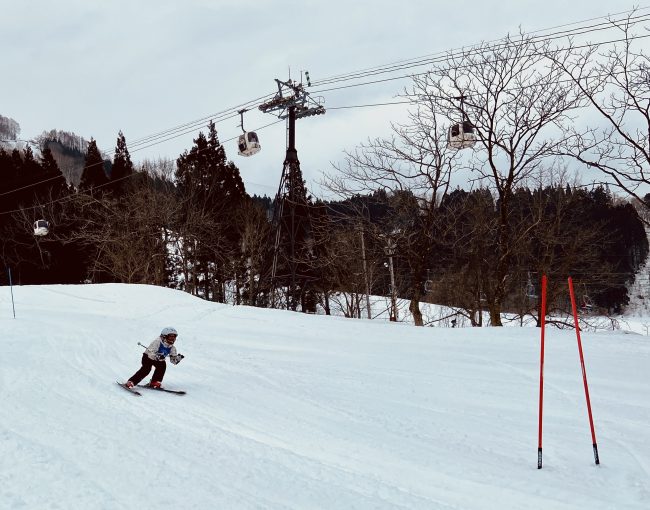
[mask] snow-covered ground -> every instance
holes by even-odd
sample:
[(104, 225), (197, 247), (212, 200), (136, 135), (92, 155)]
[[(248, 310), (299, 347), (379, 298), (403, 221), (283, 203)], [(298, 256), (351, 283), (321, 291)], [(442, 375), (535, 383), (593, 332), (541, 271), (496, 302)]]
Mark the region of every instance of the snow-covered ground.
[[(441, 509), (478, 510), (527, 509), (650, 509), (650, 337), (622, 332), (583, 333), (583, 346), (601, 464), (595, 466), (575, 334), (571, 331), (548, 330), (545, 368), (543, 470), (537, 470), (539, 366), (539, 330), (534, 328), (416, 328), (405, 324), (327, 317), (209, 303), (180, 292), (152, 286), (110, 285), (14, 287), (17, 317), (13, 319), (9, 287), (0, 287), (0, 324), (4, 333), (0, 355), (0, 509), (7, 509)], [(145, 391), (137, 398), (114, 384), (137, 370), (142, 350), (136, 342), (148, 343), (167, 325), (179, 329), (178, 350), (187, 357), (177, 366), (169, 366), (164, 384), (189, 391), (185, 396)]]

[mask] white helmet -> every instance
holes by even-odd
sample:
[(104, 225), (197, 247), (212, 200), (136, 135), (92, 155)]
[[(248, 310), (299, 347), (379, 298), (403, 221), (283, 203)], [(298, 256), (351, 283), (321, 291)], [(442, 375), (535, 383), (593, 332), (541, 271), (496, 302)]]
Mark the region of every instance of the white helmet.
[(161, 332), (161, 336), (166, 337), (164, 336), (173, 335), (178, 335), (177, 331), (175, 328), (171, 327), (164, 327)]

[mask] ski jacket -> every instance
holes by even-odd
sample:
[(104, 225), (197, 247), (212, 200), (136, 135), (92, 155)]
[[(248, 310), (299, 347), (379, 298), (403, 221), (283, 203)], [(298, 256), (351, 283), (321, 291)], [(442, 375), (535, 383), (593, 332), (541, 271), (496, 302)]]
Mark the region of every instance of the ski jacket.
[(145, 351), (145, 354), (152, 360), (156, 360), (158, 354), (163, 354), (165, 357), (170, 356), (171, 361), (177, 359), (177, 351), (174, 345), (167, 344), (163, 341), (161, 337), (157, 337), (149, 346)]

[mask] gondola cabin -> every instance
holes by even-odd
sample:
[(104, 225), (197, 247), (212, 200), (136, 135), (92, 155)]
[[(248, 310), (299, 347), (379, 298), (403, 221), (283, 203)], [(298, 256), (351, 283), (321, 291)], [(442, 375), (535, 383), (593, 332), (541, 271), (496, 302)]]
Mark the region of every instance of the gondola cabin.
[(44, 236), (48, 234), (49, 232), (50, 226), (48, 221), (42, 219), (34, 222), (34, 235), (39, 236)]
[(239, 138), (238, 143), (239, 155), (248, 157), (253, 155), (257, 153), (261, 150), (261, 146), (257, 134), (254, 132), (244, 132)]
[(476, 141), (476, 136), (475, 129), (472, 123), (468, 121), (461, 122), (463, 123), (454, 124), (449, 128), (448, 145), (449, 148), (460, 149), (469, 148), (475, 145)]

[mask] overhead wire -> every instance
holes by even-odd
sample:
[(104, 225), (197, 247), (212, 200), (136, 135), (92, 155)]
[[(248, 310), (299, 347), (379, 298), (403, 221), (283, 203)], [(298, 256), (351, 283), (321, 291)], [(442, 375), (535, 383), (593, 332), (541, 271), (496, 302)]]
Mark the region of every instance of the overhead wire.
[[(543, 40), (548, 40), (615, 28), (614, 23), (629, 21), (635, 23), (650, 21), (650, 14), (639, 15), (626, 18), (612, 19), (613, 17), (650, 9), (650, 7), (640, 7), (636, 9), (560, 25), (553, 27), (530, 32), (532, 34), (540, 33), (534, 39)], [(155, 145), (154, 141), (163, 143), (177, 137), (183, 136), (202, 126), (206, 120), (227, 120), (234, 117), (242, 108), (257, 106), (275, 94), (268, 94), (222, 111), (180, 125), (154, 134), (130, 141), (129, 145), (134, 149), (143, 144), (146, 148)], [(314, 82), (312, 87), (340, 82), (408, 68), (415, 66), (429, 65), (455, 54), (460, 55), (459, 51), (476, 53), (480, 46), (475, 45), (466, 50), (462, 48), (444, 52), (433, 53), (427, 57), (437, 55), (435, 59), (424, 57), (419, 57), (363, 70), (322, 79)], [(404, 79), (412, 76), (412, 73), (400, 76), (388, 78), (340, 87), (313, 91), (313, 93), (319, 93), (353, 87)], [(547, 33), (555, 29), (578, 25), (601, 19), (607, 20), (597, 24), (577, 27), (571, 30)], [(503, 41), (504, 47), (513, 43), (506, 38), (499, 38), (491, 42)], [(608, 44), (613, 41), (607, 41), (593, 44)], [(403, 62), (402, 67), (396, 66), (399, 62)], [(482, 50), (487, 52), (489, 47)]]
[[(133, 152), (153, 146), (185, 135), (194, 132), (196, 128), (201, 127), (206, 120), (211, 120), (219, 122), (234, 118), (242, 108), (259, 106), (265, 100), (271, 98), (274, 94), (268, 94), (222, 111), (154, 134), (130, 141), (129, 145)], [(393, 77), (313, 91), (312, 93), (320, 93), (409, 78), (427, 73), (420, 73), (415, 75), (409, 74)], [(582, 34), (594, 31), (596, 26), (600, 30), (615, 28), (612, 23), (625, 21), (623, 19), (615, 20), (608, 19), (608, 21), (586, 27), (579, 27)], [(350, 78), (345, 75), (340, 75), (342, 79), (328, 78), (315, 82), (313, 86), (352, 79), (357, 79), (364, 75), (358, 73), (354, 78)], [(416, 65), (429, 65), (443, 59), (448, 59), (457, 49), (440, 55), (435, 61), (430, 59)], [(537, 36), (538, 38), (547, 37), (552, 34), (553, 38), (565, 37), (579, 33), (574, 31), (566, 31)], [(578, 49), (597, 45), (610, 44), (622, 41), (622, 38), (594, 43), (590, 43), (576, 47)], [(628, 18), (636, 23), (650, 21), (650, 14)], [(373, 75), (388, 72), (394, 72), (394, 69), (384, 70), (387, 66), (380, 68), (369, 68)], [(543, 32), (557, 28), (579, 24), (585, 21), (561, 25), (548, 29), (539, 30), (532, 33)], [(650, 35), (630, 37), (631, 40), (644, 38)], [(478, 53), (489, 51), (495, 48), (482, 48)], [(611, 16), (630, 13), (634, 11), (624, 11)], [(587, 19), (586, 21), (591, 21), (604, 18), (604, 17)], [(328, 107), (329, 110), (346, 108), (344, 107), (337, 108)], [(513, 43), (510, 41), (505, 41), (504, 46)], [(644, 7), (637, 10), (646, 10), (650, 7)], [(413, 63), (413, 58), (404, 62)], [(385, 104), (377, 103), (378, 107)], [(494, 41), (502, 41), (502, 38)], [(397, 104), (393, 102), (389, 104)]]
[[(44, 203), (29, 207), (23, 207), (13, 210), (0, 212), (0, 216), (13, 213), (37, 209), (41, 209), (55, 203), (70, 201), (74, 198), (74, 195), (67, 196)], [(134, 177), (138, 173), (134, 172), (133, 173), (94, 187), (93, 190), (97, 190), (124, 180)], [(59, 179), (63, 177), (62, 175), (51, 178), (21, 188), (0, 194), (0, 196), (14, 192), (23, 189), (47, 182), (54, 179)], [(283, 121), (284, 120), (277, 120), (268, 124), (255, 128), (255, 131), (259, 131)], [(238, 138), (238, 135), (231, 138), (221, 141), (220, 144), (226, 143)]]
[(190, 128), (193, 130), (204, 125), (205, 121), (219, 119), (226, 120), (233, 117), (242, 110), (246, 110), (257, 106), (275, 94), (267, 94), (240, 104), (210, 115), (205, 116), (200, 118), (156, 133), (132, 140), (130, 143), (132, 146), (136, 146), (148, 143), (152, 140), (159, 138), (166, 137), (178, 131), (184, 131)]
[[(203, 126), (206, 120), (221, 122), (234, 118), (243, 110), (256, 107), (276, 94), (266, 94), (259, 97), (210, 115), (130, 141), (129, 152), (136, 152), (188, 134)], [(311, 86), (331, 84), (372, 76), (439, 62), (454, 56), (481, 53), (494, 50), (494, 47), (483, 47), (475, 45), (468, 49), (462, 48), (444, 52), (440, 52), (413, 59), (407, 59), (393, 63), (335, 76), (317, 81)], [(634, 16), (615, 20), (611, 17), (650, 9), (650, 7), (639, 7), (639, 8), (610, 15), (597, 17), (530, 32), (533, 34), (581, 24), (605, 18), (606, 21), (585, 27), (581, 26), (571, 30), (542, 34), (534, 37), (538, 42), (616, 28), (615, 23), (629, 22), (640, 23), (650, 20), (650, 14)], [(313, 94), (403, 79), (427, 73), (409, 74), (313, 91)], [(333, 107), (327, 107), (330, 110), (360, 108), (410, 103), (413, 101), (394, 101), (379, 103)], [(2, 196), (58, 178), (58, 176), (0, 194)], [(578, 48), (590, 47), (622, 41), (623, 39), (593, 43), (589, 43)], [(493, 40), (493, 42), (503, 41), (504, 48), (515, 43), (507, 37)], [(650, 37), (650, 35), (629, 37), (628, 40), (640, 39)], [(278, 123), (274, 122), (264, 127)], [(233, 140), (236, 136), (225, 141)]]
[[(418, 66), (427, 65), (443, 60), (447, 60), (450, 56), (458, 56), (470, 53), (477, 53), (477, 50), (493, 50), (507, 47), (513, 42), (508, 36), (476, 45), (454, 49), (396, 62), (392, 64), (387, 64), (359, 71), (355, 71), (314, 81), (312, 86), (324, 85), (386, 73)], [(615, 23), (621, 23), (627, 20), (636, 24), (650, 20), (650, 13), (637, 16), (613, 20), (609, 19), (599, 24), (578, 27), (569, 31), (554, 32), (531, 37), (530, 40), (534, 42), (548, 41), (567, 37), (616, 28)], [(605, 18), (605, 15), (601, 17), (559, 26), (527, 33), (525, 35), (548, 31), (553, 29)], [(626, 11), (618, 14), (628, 14), (635, 11)], [(502, 42), (502, 46), (494, 45), (494, 43)], [(645, 7), (637, 10), (646, 10), (650, 7)]]
[[(527, 32), (527, 34), (533, 34), (580, 24), (602, 19), (609, 19), (614, 16), (633, 13), (638, 11), (642, 11), (650, 9), (650, 7), (646, 6), (611, 14), (563, 24), (552, 27)], [(384, 67), (401, 63), (410, 62), (414, 60), (422, 59), (436, 55), (444, 54), (446, 52), (437, 52), (409, 59), (405, 59), (389, 64), (385, 64), (357, 71), (353, 71), (322, 79), (321, 81), (329, 80), (346, 76), (349, 74), (375, 70), (379, 67)], [(490, 44), (503, 40), (504, 36), (490, 41), (485, 41), (485, 43)]]
[[(377, 80), (367, 81), (318, 90), (312, 92), (319, 93), (328, 92), (369, 85), (373, 84), (412, 78), (429, 74), (429, 71), (418, 73), (411, 73)], [(650, 34), (636, 36), (631, 36), (626, 39), (614, 39), (597, 43), (589, 43), (578, 46), (573, 46), (574, 50), (589, 48), (596, 46), (612, 44), (619, 42), (639, 40), (649, 38)], [(440, 70), (444, 71), (461, 69), (472, 66), (474, 64), (461, 65), (449, 66), (446, 70), (444, 67)], [(491, 61), (491, 63), (502, 62), (518, 58), (523, 58), (519, 55), (508, 58), (502, 58)], [(534, 52), (523, 56), (526, 57), (543, 56), (543, 53)], [(650, 16), (648, 20), (650, 23)]]

